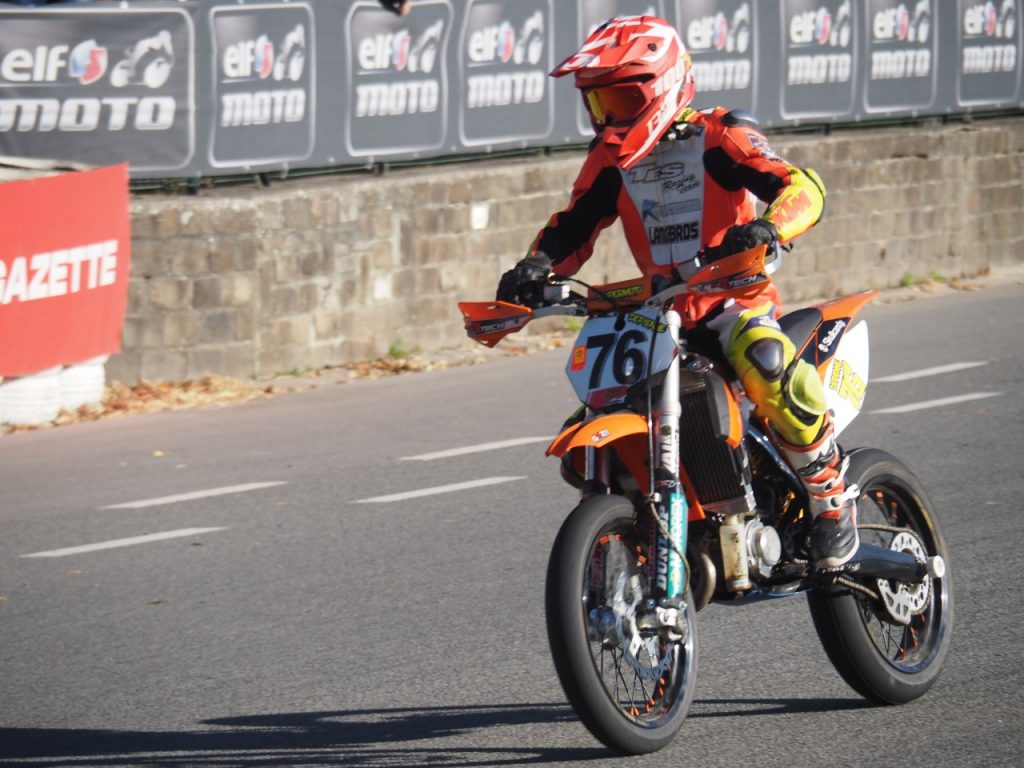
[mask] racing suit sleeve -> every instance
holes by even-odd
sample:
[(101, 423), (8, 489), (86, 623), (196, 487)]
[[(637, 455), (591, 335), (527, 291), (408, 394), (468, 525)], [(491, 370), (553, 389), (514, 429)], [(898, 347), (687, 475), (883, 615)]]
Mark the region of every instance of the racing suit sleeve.
[(780, 242), (786, 243), (807, 231), (819, 221), (823, 213), (826, 193), (822, 181), (813, 170), (798, 168), (776, 154), (753, 122), (740, 119), (725, 127), (719, 145), (707, 154), (705, 166), (716, 182), (727, 189), (746, 188), (768, 206), (761, 218), (776, 226)]
[(622, 173), (614, 166), (604, 164), (597, 153), (590, 152), (573, 186), (568, 207), (553, 215), (531, 244), (526, 257), (542, 252), (551, 258), (554, 273), (565, 276), (574, 275), (592, 255), (595, 242), (600, 232), (614, 222), (618, 215), (618, 199), (622, 189)]

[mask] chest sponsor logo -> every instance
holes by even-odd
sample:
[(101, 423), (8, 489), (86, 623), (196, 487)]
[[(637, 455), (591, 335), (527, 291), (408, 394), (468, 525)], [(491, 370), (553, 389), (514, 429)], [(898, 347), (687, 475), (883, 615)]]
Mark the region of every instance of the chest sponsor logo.
[(666, 218), (685, 213), (699, 212), (701, 208), (701, 200), (692, 199), (660, 204), (656, 201), (645, 199), (642, 203), (642, 218), (646, 222), (649, 218), (659, 222)]
[(648, 227), (648, 235), (651, 245), (661, 245), (698, 240), (700, 236), (699, 223), (695, 221), (686, 223), (662, 226)]

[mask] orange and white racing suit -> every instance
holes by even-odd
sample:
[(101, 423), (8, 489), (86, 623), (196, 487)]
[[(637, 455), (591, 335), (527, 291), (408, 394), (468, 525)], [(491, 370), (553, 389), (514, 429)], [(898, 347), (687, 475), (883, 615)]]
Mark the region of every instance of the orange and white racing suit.
[[(719, 108), (707, 111), (685, 110), (655, 148), (635, 166), (625, 171), (616, 164), (613, 151), (596, 139), (573, 186), (569, 206), (554, 215), (533, 241), (528, 256), (541, 252), (550, 257), (554, 273), (565, 276), (575, 274), (591, 255), (599, 233), (619, 218), (636, 264), (645, 276), (678, 274), (685, 279), (696, 271), (699, 250), (720, 245), (728, 229), (757, 218), (754, 197), (768, 205), (761, 218), (775, 227), (780, 242), (785, 244), (814, 226), (824, 211), (825, 189), (815, 173), (790, 164), (775, 153), (754, 121), (743, 114)], [(818, 442), (825, 428), (824, 388), (812, 366), (795, 358), (794, 344), (781, 330), (776, 320), (781, 305), (774, 284), (769, 281), (755, 296), (734, 301), (712, 296), (688, 296), (684, 305), (677, 307), (688, 328), (702, 322), (717, 334), (723, 352), (740, 377), (750, 398), (784, 441), (801, 451)]]

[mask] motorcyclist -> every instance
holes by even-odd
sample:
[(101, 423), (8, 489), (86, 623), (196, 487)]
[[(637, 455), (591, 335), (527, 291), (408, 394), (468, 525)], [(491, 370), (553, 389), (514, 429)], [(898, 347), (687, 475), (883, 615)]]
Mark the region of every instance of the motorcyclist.
[[(816, 225), (824, 209), (825, 190), (816, 173), (790, 164), (773, 151), (751, 115), (721, 108), (698, 112), (690, 108), (695, 88), (690, 58), (676, 30), (663, 19), (652, 16), (615, 17), (596, 29), (578, 50), (550, 73), (556, 78), (572, 73), (597, 134), (572, 189), (568, 207), (553, 215), (531, 244), (526, 256), (500, 278), (498, 300), (527, 303), (550, 274), (573, 276), (590, 257), (598, 234), (618, 218), (641, 273), (688, 279), (703, 263), (762, 244), (787, 243)], [(845, 484), (846, 461), (837, 447), (821, 381), (813, 366), (795, 357), (796, 348), (777, 323), (779, 300), (770, 280), (752, 297), (737, 299), (689, 295), (678, 308), (688, 329), (712, 333), (758, 411), (771, 425), (770, 435), (808, 490), (813, 519), (808, 545), (814, 567), (835, 568), (850, 560), (859, 543), (855, 519), (857, 490)], [(753, 196), (768, 206), (758, 217)]]

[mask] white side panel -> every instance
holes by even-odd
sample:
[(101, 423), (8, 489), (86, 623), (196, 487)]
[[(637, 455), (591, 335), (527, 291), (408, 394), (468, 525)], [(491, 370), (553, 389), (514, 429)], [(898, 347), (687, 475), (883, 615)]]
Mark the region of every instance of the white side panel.
[(861, 412), (869, 376), (869, 354), (868, 329), (865, 321), (861, 321), (843, 335), (834, 356), (830, 362), (823, 377), (825, 388), (827, 405), (834, 415), (835, 432), (837, 436)]

